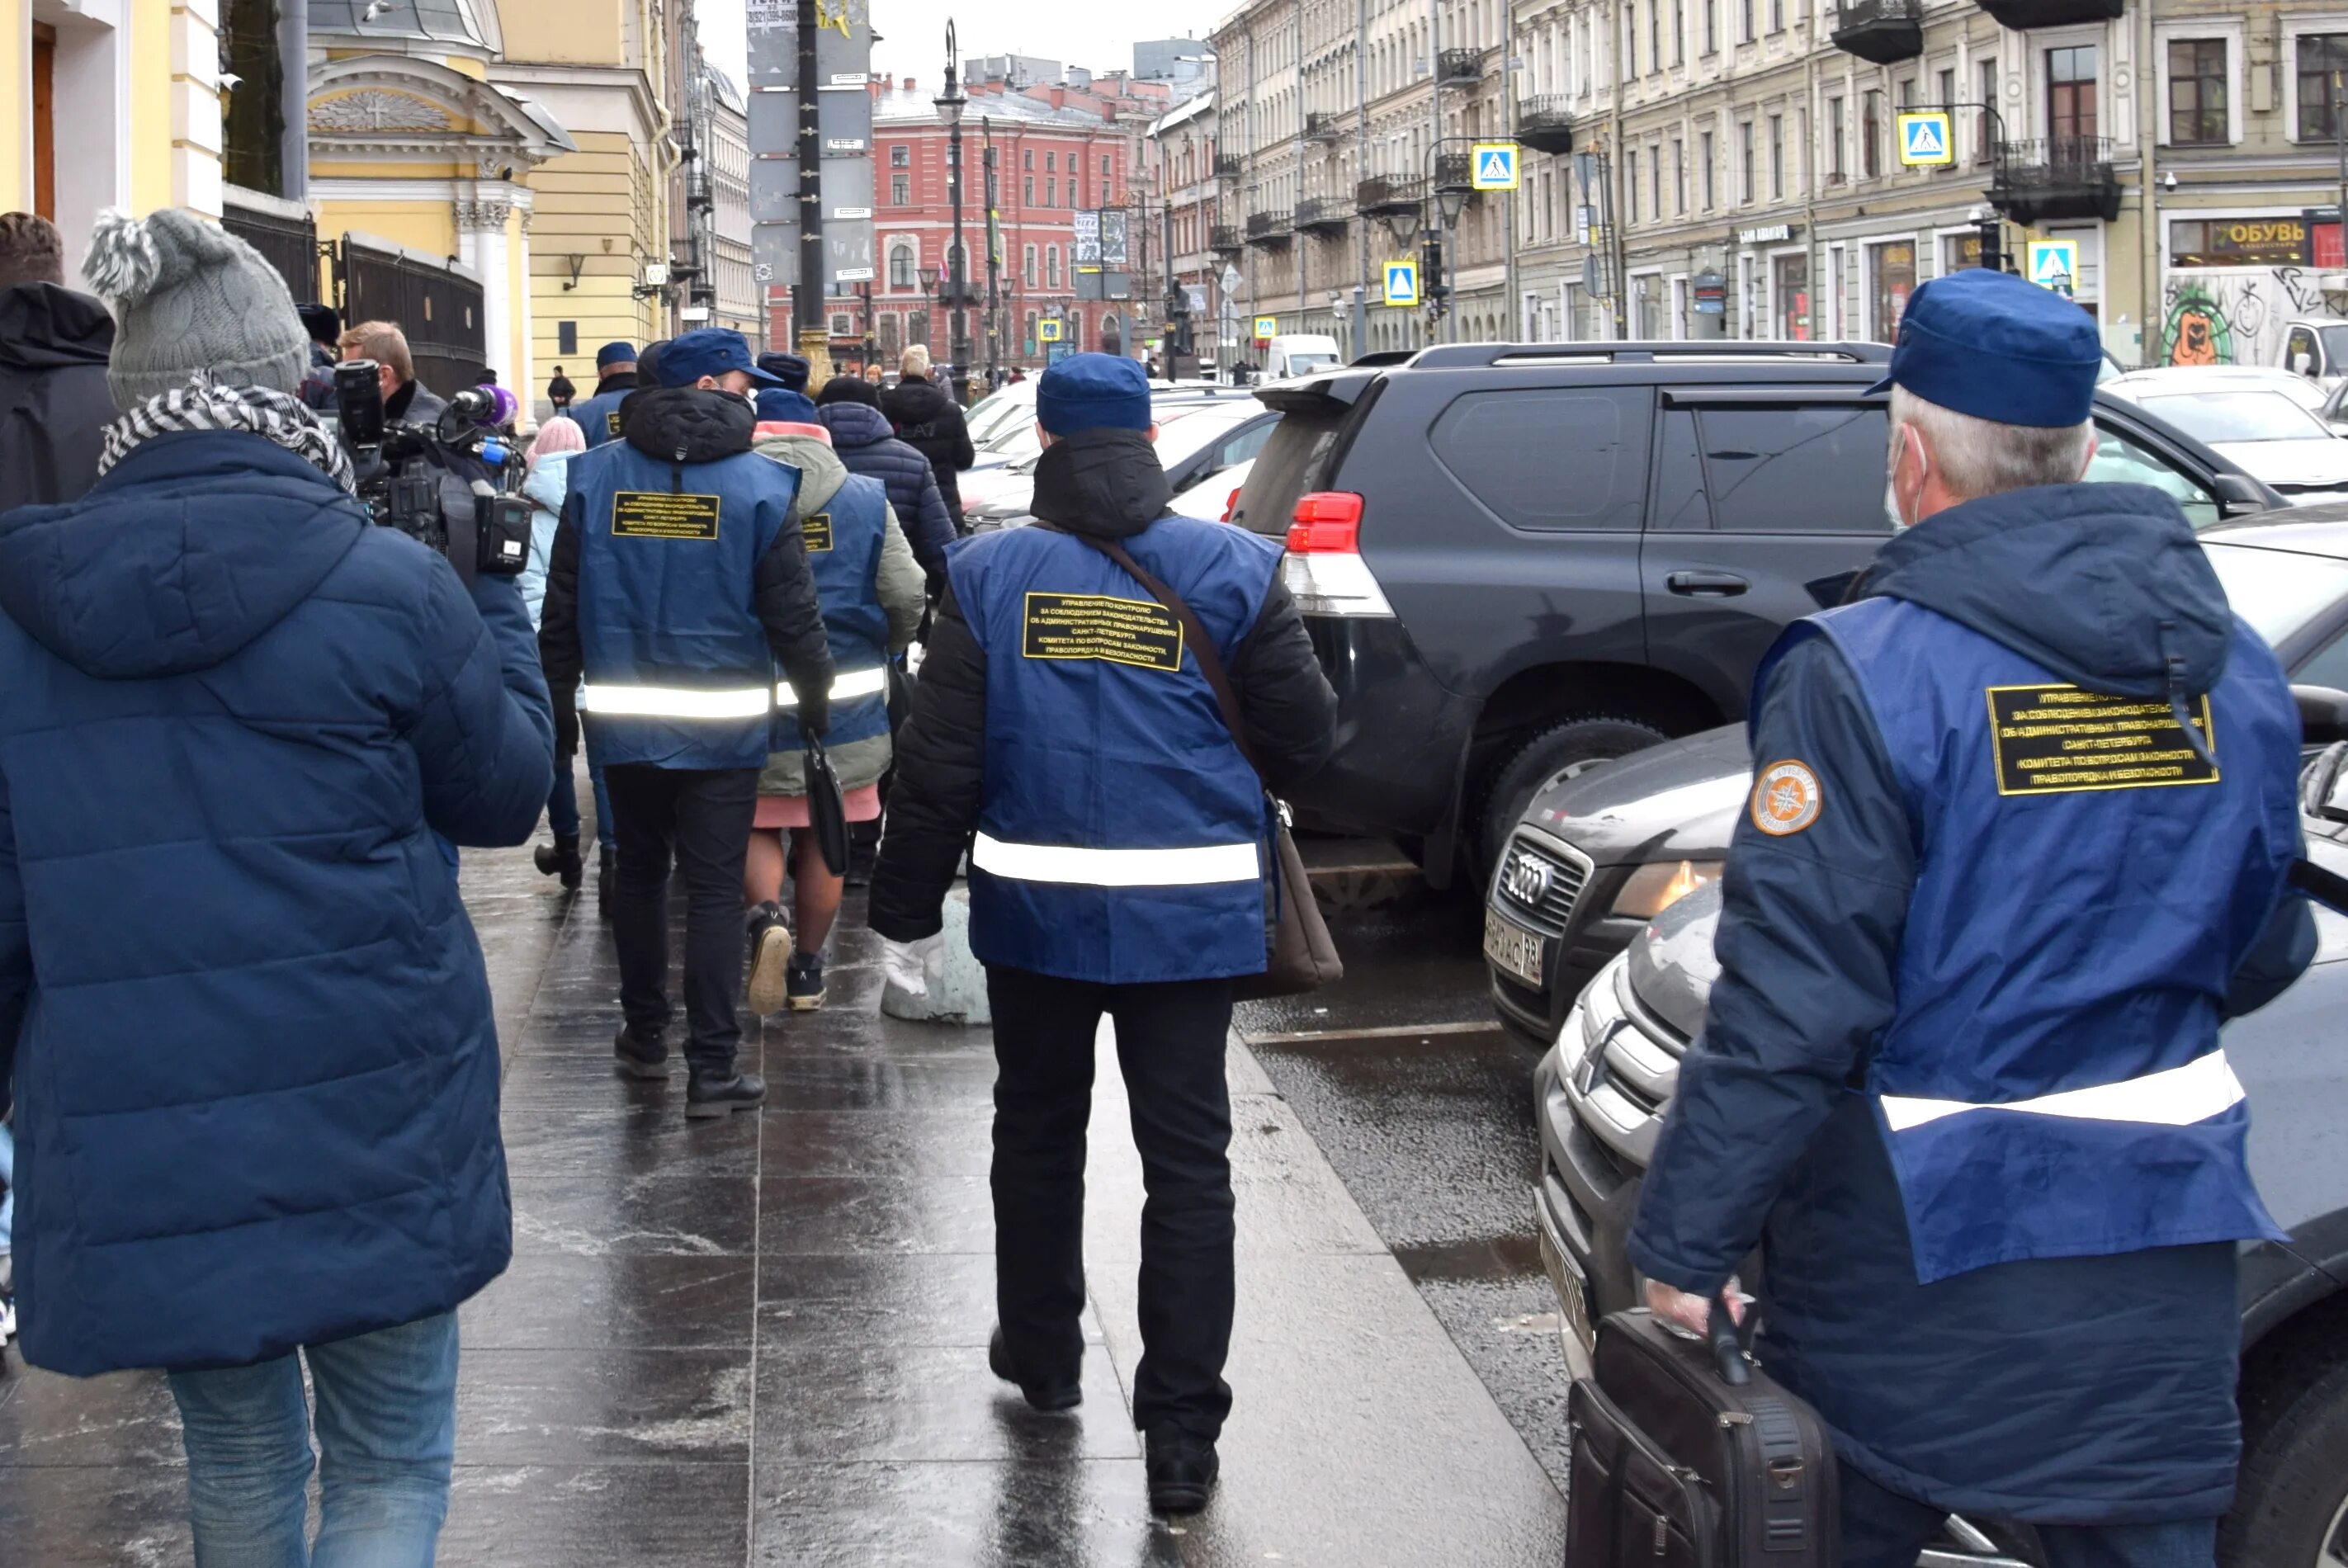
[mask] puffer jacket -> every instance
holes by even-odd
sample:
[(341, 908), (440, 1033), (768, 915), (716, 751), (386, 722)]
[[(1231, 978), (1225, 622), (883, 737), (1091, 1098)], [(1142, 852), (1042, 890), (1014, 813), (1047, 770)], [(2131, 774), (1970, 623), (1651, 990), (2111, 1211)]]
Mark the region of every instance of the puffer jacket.
[(530, 624), (534, 632), (541, 624), (551, 552), (567, 489), (568, 468), (572, 459), (582, 454), (572, 452), (549, 452), (539, 458), (523, 483), (523, 492), (533, 503), (531, 542), (528, 562), (516, 582), (528, 610)]
[[(871, 587), (887, 620), (890, 654), (901, 653), (916, 636), (926, 603), (923, 573), (891, 506), (887, 511), (882, 548)], [(853, 476), (835, 449), (805, 427), (762, 423), (755, 433), (754, 450), (800, 470), (802, 478), (796, 509), (803, 517), (821, 511)], [(828, 750), (842, 789), (852, 789), (880, 782), (892, 761), (891, 738), (887, 731), (867, 739), (839, 743)], [(796, 748), (771, 753), (759, 780), (760, 794), (796, 797), (807, 794), (804, 750)]]
[(819, 407), (816, 418), (831, 432), (834, 451), (850, 473), (879, 480), (886, 489), (891, 507), (933, 592), (943, 587), (946, 552), (959, 535), (955, 521), (948, 511), (929, 460), (911, 446), (896, 438), (888, 418), (872, 406), (852, 402), (837, 402)]
[(118, 416), (104, 375), (115, 334), (113, 319), (96, 299), (44, 282), (0, 289), (0, 511), (25, 505), (57, 503), (80, 497), (95, 481), (104, 430)]
[(503, 1269), (511, 1250), (491, 997), (479, 945), (434, 834), (484, 847), (526, 841), (552, 782), (550, 706), (534, 662), (507, 662), (454, 570), (416, 540), (367, 523), (356, 501), (298, 456), (249, 432), (189, 431), (142, 441), (78, 502), (0, 514), (0, 1075), (13, 1070), (18, 1096), (15, 1279), (26, 1358), (58, 1373), (243, 1365), (455, 1308)]
[(959, 524), (963, 511), (958, 487), (958, 472), (972, 466), (976, 459), (963, 410), (945, 388), (923, 377), (909, 377), (880, 394), (880, 409), (893, 424), (897, 438), (927, 459), (950, 516)]

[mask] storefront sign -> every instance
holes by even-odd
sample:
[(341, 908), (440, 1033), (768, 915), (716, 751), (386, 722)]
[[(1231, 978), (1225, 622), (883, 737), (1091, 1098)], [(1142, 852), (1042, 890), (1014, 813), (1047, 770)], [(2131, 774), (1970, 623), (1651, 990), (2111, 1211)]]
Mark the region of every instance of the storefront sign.
[(1706, 271), (1696, 274), (1691, 281), (1694, 309), (1698, 315), (1725, 315), (1725, 279), (1723, 273)]
[(2312, 259), (2309, 239), (2313, 226), (2306, 216), (2170, 221), (2170, 265), (2188, 267), (2259, 267), (2309, 264)]
[(1782, 223), (1747, 228), (1737, 231), (1736, 237), (1738, 244), (1749, 246), (1788, 242), (1794, 237), (1797, 229), (1793, 225)]

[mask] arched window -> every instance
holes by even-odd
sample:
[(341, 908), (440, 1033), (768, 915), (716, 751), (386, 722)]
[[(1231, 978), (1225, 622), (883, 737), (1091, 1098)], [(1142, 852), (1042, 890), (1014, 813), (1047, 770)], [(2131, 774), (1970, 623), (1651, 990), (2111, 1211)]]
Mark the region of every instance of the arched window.
[(900, 241), (891, 244), (889, 255), (889, 286), (894, 290), (909, 290), (916, 287), (915, 253), (911, 243)]

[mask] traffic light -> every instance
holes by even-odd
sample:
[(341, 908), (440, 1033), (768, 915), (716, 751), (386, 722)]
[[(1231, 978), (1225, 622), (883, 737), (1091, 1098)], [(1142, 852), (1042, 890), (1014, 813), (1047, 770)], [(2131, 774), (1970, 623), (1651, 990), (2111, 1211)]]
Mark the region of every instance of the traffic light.
[(2003, 217), (1993, 212), (1980, 221), (1978, 227), (1980, 244), (1980, 266), (1993, 271), (2007, 271), (2007, 258), (2003, 255)]

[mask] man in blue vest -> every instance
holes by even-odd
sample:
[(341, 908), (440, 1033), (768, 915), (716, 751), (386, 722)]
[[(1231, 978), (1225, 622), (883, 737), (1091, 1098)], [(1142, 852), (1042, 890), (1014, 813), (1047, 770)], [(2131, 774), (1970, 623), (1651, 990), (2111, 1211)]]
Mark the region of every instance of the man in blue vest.
[[(1336, 702), (1280, 575), (1280, 545), (1241, 530), (1169, 516), (1148, 383), (1136, 361), (1084, 353), (1055, 366), (1037, 389), (1036, 526), (1004, 531), (956, 547), (904, 733), (869, 920), (891, 943), (922, 942), (941, 931), (941, 905), (966, 846), (971, 852), (972, 947), (987, 969), (998, 1066), (994, 1171), (1000, 1323), (989, 1365), (1042, 1410), (1080, 1402), (1083, 1165), (1097, 1024), (1112, 1016), (1146, 1181), (1138, 1314), (1145, 1349), (1133, 1390), (1153, 1507), (1169, 1513), (1201, 1508), (1219, 1470), (1215, 1445), (1231, 1395), (1222, 1377), (1233, 1308), (1233, 1233), (1224, 1057), (1235, 978), (1264, 968), (1267, 789), (1287, 789), (1319, 768), (1334, 747)], [(1213, 641), (1267, 776), (1261, 780), (1231, 737), (1178, 617), (1116, 558), (1120, 552), (1179, 595)]]
[(582, 691), (589, 757), (603, 769), (619, 843), (613, 925), (625, 1021), (613, 1047), (621, 1072), (656, 1079), (667, 1074), (667, 884), (673, 860), (686, 882), (687, 922), (684, 972), (689, 1117), (719, 1117), (763, 1099), (762, 1079), (736, 1069), (742, 956), (739, 892), (758, 775), (772, 741), (779, 663), (801, 723), (819, 737), (828, 728), (833, 667), (798, 523), (792, 513), (798, 472), (751, 451), (757, 370), (740, 333), (704, 328), (666, 345), (657, 371), (662, 386), (633, 394), (623, 438), (575, 458), (551, 558), (541, 633), (542, 657), (561, 722), (573, 691)]
[(598, 383), (594, 394), (575, 406), (570, 415), (580, 426), (590, 449), (623, 433), (617, 418), (620, 404), (639, 384), (637, 354), (633, 346), (622, 340), (605, 344), (597, 353)]
[(1910, 300), (1890, 367), (1890, 542), (1852, 603), (1790, 627), (1756, 676), (1751, 727), (1756, 780), (1730, 858), (1708, 1015), (1658, 1142), (1629, 1245), (1654, 1311), (1695, 1329), (1755, 1242), (1763, 1243), (1762, 1360), (1825, 1418), (1838, 1453), (1847, 1568), (1910, 1568), (1947, 1512), (2034, 1524), (2053, 1568), (2208, 1568), (2238, 1458), (2236, 1243), (2280, 1236), (2244, 1164), (2249, 1107), (2219, 1045), (2219, 1024), (2279, 995), (2312, 955), (2312, 921), (2285, 878), (2302, 841), (2294, 798), (2301, 725), (2271, 650), (2235, 615), (2175, 502), (2153, 488), (2079, 482), (2096, 447), (2090, 411), (2101, 346), (2092, 316), (2016, 277), (1976, 269), (1925, 284)]

